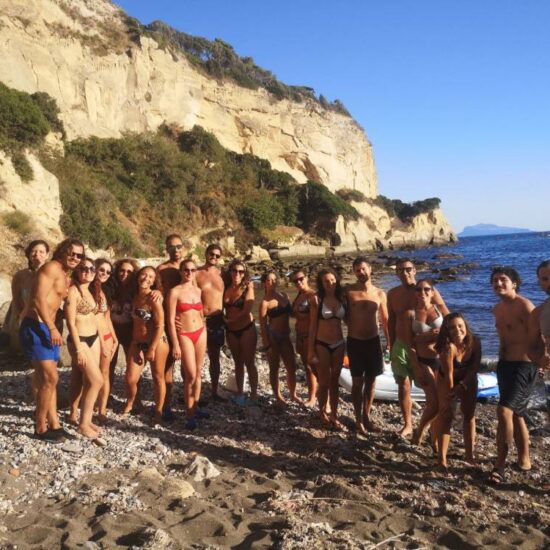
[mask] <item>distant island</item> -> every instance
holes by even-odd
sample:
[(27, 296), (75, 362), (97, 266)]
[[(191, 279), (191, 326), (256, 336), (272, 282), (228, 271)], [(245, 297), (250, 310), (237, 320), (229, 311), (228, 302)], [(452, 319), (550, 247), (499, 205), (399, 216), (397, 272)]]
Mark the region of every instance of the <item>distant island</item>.
[(522, 228), (499, 226), (494, 224), (484, 224), (482, 223), (471, 226), (467, 226), (457, 235), (460, 237), (480, 236), (513, 234), (520, 233), (528, 233), (532, 232), (530, 229)]

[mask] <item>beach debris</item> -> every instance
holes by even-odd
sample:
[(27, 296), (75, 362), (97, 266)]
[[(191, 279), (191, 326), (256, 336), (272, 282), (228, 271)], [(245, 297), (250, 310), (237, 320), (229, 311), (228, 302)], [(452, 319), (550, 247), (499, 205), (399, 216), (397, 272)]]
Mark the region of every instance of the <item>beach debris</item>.
[(197, 455), (184, 471), (187, 475), (192, 477), (195, 482), (198, 482), (212, 479), (220, 475), (221, 472), (205, 457), (201, 455)]

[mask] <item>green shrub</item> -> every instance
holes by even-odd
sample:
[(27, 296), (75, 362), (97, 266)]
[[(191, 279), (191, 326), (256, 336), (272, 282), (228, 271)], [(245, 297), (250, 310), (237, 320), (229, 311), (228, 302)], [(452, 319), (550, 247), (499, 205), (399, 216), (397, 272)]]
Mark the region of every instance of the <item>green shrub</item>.
[(424, 213), (428, 213), (440, 207), (441, 199), (434, 197), (410, 203), (406, 203), (398, 199), (390, 199), (382, 195), (380, 195), (371, 202), (385, 209), (390, 217), (397, 217), (402, 221), (406, 223), (410, 222), (414, 217)]
[(16, 172), (20, 177), (22, 181), (27, 182), (32, 180), (34, 176), (33, 170), (26, 156), (23, 152), (17, 150), (13, 152), (11, 158), (13, 166)]
[(284, 220), (284, 211), (280, 202), (272, 195), (268, 192), (264, 191), (260, 191), (255, 194), (246, 198), (241, 206), (237, 207), (237, 215), (239, 220), (248, 231), (259, 232), (263, 229), (272, 229), (277, 225), (283, 224)]
[(328, 236), (331, 232), (337, 217), (341, 214), (346, 220), (357, 219), (361, 216), (355, 208), (338, 196), (334, 194), (325, 186), (315, 182), (309, 181), (300, 188), (299, 203), (299, 217), (301, 226), (304, 231), (316, 233), (320, 236)]
[(39, 108), (48, 122), (51, 130), (61, 133), (63, 138), (66, 136), (63, 124), (59, 118), (60, 109), (57, 105), (56, 100), (44, 92), (36, 92), (30, 96), (33, 101)]
[(34, 229), (34, 225), (32, 221), (28, 215), (23, 212), (15, 210), (17, 211), (2, 214), (2, 220), (7, 227), (21, 236), (25, 236), (29, 234)]
[(336, 195), (348, 202), (354, 201), (355, 202), (364, 202), (368, 199), (361, 191), (353, 189), (347, 188), (343, 188), (336, 191)]

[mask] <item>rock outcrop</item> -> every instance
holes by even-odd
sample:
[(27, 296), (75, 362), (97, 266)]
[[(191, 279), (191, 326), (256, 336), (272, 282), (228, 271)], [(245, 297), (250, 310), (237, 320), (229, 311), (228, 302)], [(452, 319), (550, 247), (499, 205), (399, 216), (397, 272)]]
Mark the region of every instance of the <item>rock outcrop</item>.
[[(250, 90), (227, 81), (221, 82), (209, 77), (189, 62), (183, 53), (160, 46), (153, 38), (129, 36), (124, 12), (107, 0), (0, 0), (0, 81), (11, 87), (30, 93), (44, 91), (56, 99), (69, 140), (87, 136), (118, 137), (125, 132), (155, 131), (162, 123), (173, 124), (185, 130), (199, 125), (214, 134), (225, 148), (241, 153), (250, 153), (269, 160), (273, 168), (291, 173), (300, 183), (310, 179), (323, 183), (333, 192), (343, 188), (357, 189), (370, 199), (378, 195), (378, 186), (372, 147), (364, 131), (352, 118), (326, 109), (314, 100), (306, 99), (301, 102), (278, 100), (264, 89)], [(440, 210), (418, 216), (408, 225), (389, 217), (385, 210), (367, 203), (353, 203), (363, 217), (353, 222), (338, 219), (334, 230), (342, 251), (401, 245), (446, 242), (457, 238)], [(36, 178), (29, 184), (23, 184), (4, 155), (0, 171), (0, 211), (19, 210), (28, 213), (50, 238), (61, 234), (59, 227), (61, 209), (56, 178), (44, 169), (33, 155), (28, 154)], [(292, 246), (308, 246), (307, 240)]]
[(139, 45), (129, 40), (121, 10), (106, 0), (82, 0), (69, 2), (62, 0), (0, 0), (0, 80), (7, 85), (31, 93), (42, 90), (56, 99), (69, 139), (93, 135), (101, 137), (118, 137), (124, 132), (141, 132), (157, 129), (163, 122), (176, 124), (188, 130), (197, 124), (214, 133), (224, 147), (239, 152), (248, 152), (269, 160), (274, 168), (291, 173), (300, 183), (312, 178), (325, 184), (333, 191), (343, 187), (354, 188), (371, 197), (377, 195), (377, 180), (371, 144), (363, 131), (352, 118), (326, 110), (310, 99), (301, 103), (285, 100), (279, 101), (263, 89), (249, 90), (228, 82), (218, 82), (195, 69), (183, 54), (161, 49), (153, 39), (141, 37)]

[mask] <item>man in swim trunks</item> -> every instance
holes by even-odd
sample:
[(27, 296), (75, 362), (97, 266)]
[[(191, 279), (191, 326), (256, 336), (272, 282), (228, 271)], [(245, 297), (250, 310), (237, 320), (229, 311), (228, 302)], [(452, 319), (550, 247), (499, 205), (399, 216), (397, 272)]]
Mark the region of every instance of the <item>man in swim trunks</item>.
[[(537, 276), (540, 288), (549, 296), (547, 300), (533, 310), (530, 316), (529, 323), (529, 357), (539, 368), (542, 375), (550, 370), (550, 259), (541, 263), (537, 269)], [(547, 405), (548, 425), (550, 428), (550, 398), (547, 394)]]
[[(411, 383), (414, 379), (412, 366), (406, 342), (410, 329), (410, 319), (408, 315), (408, 310), (415, 309), (416, 299), (416, 269), (411, 259), (403, 258), (398, 260), (396, 267), (396, 273), (401, 281), (401, 285), (390, 290), (387, 295), (388, 305), (388, 328), (390, 341), (392, 370), (398, 387), (398, 398), (404, 421), (403, 428), (398, 432), (402, 436), (412, 435), (412, 401), (410, 395)], [(444, 302), (438, 290), (434, 288), (432, 303), (438, 307), (445, 306)]]
[(383, 356), (379, 332), (379, 323), (381, 323), (385, 335), (386, 349), (389, 345), (387, 301), (385, 292), (373, 285), (371, 278), (372, 269), (366, 257), (357, 257), (353, 263), (353, 270), (357, 278), (357, 282), (346, 287), (345, 292), (348, 306), (347, 313), (348, 334), (347, 339), (347, 351), (352, 379), (352, 396), (355, 412), (357, 432), (364, 434), (368, 431), (377, 432), (381, 430), (370, 419), (370, 413), (374, 397), (376, 376), (383, 374)]
[(60, 425), (57, 410), (57, 399), (56, 388), (58, 380), (58, 372), (57, 367), (60, 356), (60, 348), (62, 344), (62, 335), (56, 325), (56, 315), (63, 301), (67, 296), (72, 270), (76, 268), (84, 257), (84, 246), (79, 240), (70, 238), (60, 243), (53, 253), (52, 260), (45, 263), (39, 270), (30, 292), (29, 300), (23, 313), (20, 328), (20, 341), (25, 355), (30, 360), (35, 372), (36, 390), (35, 435), (40, 440), (59, 443), (69, 435)]
[(493, 309), (500, 342), (497, 374), (500, 396), (497, 412), (498, 417), (497, 436), (497, 459), (493, 470), (490, 475), (490, 482), (499, 483), (505, 480), (505, 464), (510, 444), (515, 441), (518, 454), (517, 466), (522, 470), (529, 470), (531, 466), (529, 454), (529, 434), (524, 418), (529, 400), (537, 375), (537, 367), (530, 362), (528, 354), (529, 348), (529, 337), (528, 330), (530, 316), (535, 307), (530, 301), (519, 294), (521, 282), (519, 275), (515, 269), (510, 267), (497, 267), (492, 270), (490, 280), (494, 291), (501, 301)]
[(224, 400), (218, 394), (218, 387), (220, 372), (220, 351), (225, 339), (225, 334), (223, 316), (223, 303), (224, 285), (218, 265), (223, 252), (219, 244), (211, 244), (206, 248), (205, 259), (205, 264), (199, 268), (196, 274), (196, 283), (202, 291), (202, 299), (207, 329), (207, 349), (209, 360), (209, 370), (210, 374), (212, 399), (216, 401)]
[[(180, 268), (180, 264), (184, 257), (184, 248), (183, 241), (180, 235), (176, 234), (171, 234), (165, 238), (166, 249), (169, 259), (161, 264), (157, 267), (157, 272), (161, 280), (164, 302), (167, 309), (168, 303), (167, 297), (171, 289), (181, 283)], [(174, 360), (172, 354), (171, 342), (169, 342), (170, 346), (170, 350), (166, 361), (165, 372), (166, 395), (163, 416), (164, 420), (172, 420), (171, 406), (173, 391), (173, 380)], [(166, 311), (165, 318), (166, 330), (166, 334), (169, 334), (168, 325), (168, 316)]]

